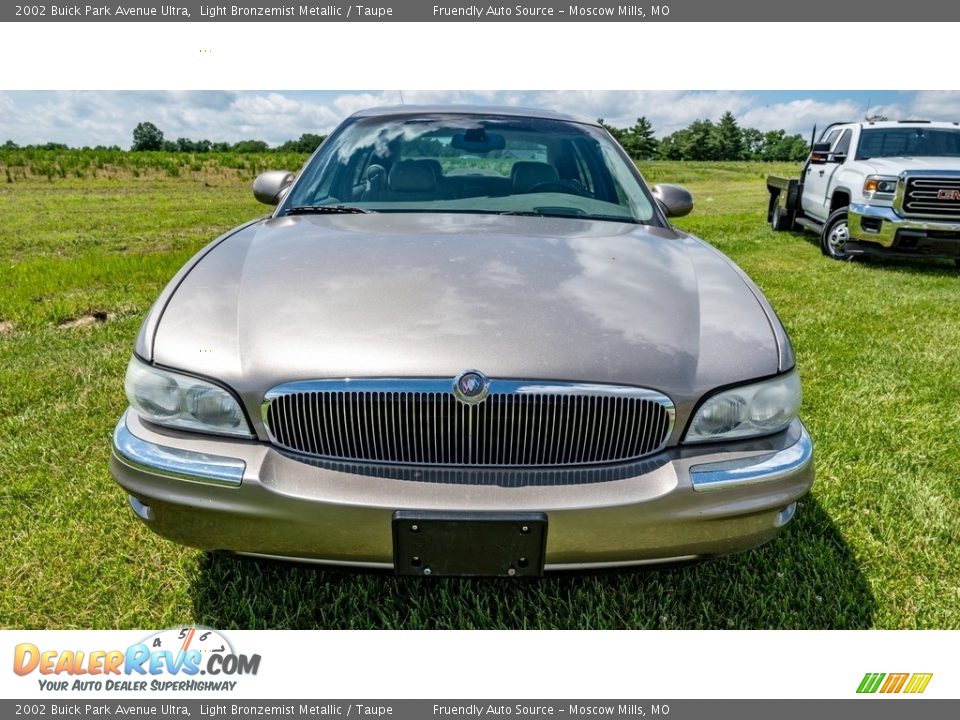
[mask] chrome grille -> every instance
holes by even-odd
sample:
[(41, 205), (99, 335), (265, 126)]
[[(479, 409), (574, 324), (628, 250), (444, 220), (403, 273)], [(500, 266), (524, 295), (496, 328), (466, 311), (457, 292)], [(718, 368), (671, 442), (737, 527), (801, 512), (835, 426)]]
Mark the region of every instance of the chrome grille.
[(946, 177), (908, 176), (905, 181), (905, 185), (902, 199), (902, 211), (905, 216), (955, 218), (960, 216), (960, 177)]
[(647, 389), (619, 386), (542, 383), (491, 380), (489, 395), (480, 404), (468, 405), (454, 398), (450, 379), (402, 380), (323, 380), (292, 383), (271, 390), (263, 405), (263, 419), (274, 445), (310, 456), (340, 460), (421, 465), (545, 467), (624, 462), (648, 456), (664, 448), (673, 426), (674, 406), (667, 396)]

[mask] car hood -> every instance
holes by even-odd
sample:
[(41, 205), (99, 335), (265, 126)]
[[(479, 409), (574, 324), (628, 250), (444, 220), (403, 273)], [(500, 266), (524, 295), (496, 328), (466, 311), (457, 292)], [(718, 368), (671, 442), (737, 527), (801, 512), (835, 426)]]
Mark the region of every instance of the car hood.
[(916, 170), (933, 171), (939, 170), (954, 171), (960, 171), (960, 158), (932, 157), (894, 157), (890, 158), (873, 158), (862, 161), (872, 174), (897, 176), (904, 171)]
[(774, 374), (780, 369), (774, 316), (758, 297), (759, 292), (728, 259), (702, 241), (671, 229), (612, 222), (517, 216), (383, 213), (379, 214), (282, 217), (247, 226), (210, 249), (178, 282), (156, 326), (152, 357), (157, 364), (219, 379), (238, 391), (253, 418), (266, 390), (283, 382), (301, 379), (359, 377), (451, 377), (472, 367), (496, 378), (541, 379), (627, 384), (657, 389), (675, 400), (679, 426), (698, 399), (712, 388)]

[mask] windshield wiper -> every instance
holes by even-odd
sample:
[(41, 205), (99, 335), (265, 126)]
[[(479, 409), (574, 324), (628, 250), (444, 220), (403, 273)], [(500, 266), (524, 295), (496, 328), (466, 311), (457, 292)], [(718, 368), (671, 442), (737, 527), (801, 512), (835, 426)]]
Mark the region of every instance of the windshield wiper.
[(297, 206), (287, 209), (283, 214), (288, 215), (325, 214), (362, 214), (372, 212), (372, 211), (356, 207), (343, 205), (307, 205), (305, 206)]

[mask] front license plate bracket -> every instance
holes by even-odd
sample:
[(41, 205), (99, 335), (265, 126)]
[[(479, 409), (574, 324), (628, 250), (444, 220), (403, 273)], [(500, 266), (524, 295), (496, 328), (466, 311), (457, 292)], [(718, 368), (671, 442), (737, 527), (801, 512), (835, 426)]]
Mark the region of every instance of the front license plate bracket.
[(393, 514), (394, 567), (397, 575), (436, 576), (478, 576), (533, 577), (543, 575), (547, 529), (547, 514), (537, 512), (520, 513), (416, 511), (401, 510)]

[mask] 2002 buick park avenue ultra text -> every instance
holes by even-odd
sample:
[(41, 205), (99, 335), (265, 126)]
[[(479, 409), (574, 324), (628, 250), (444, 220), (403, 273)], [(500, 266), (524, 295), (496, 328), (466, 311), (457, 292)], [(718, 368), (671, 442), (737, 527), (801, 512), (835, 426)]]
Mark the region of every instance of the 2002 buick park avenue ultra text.
[(279, 206), (272, 215), (234, 229), (199, 252), (167, 286), (144, 321), (125, 380), (130, 406), (116, 427), (111, 469), (137, 515), (160, 535), (207, 550), (373, 567), (420, 575), (532, 575), (547, 570), (618, 566), (725, 554), (765, 543), (789, 521), (813, 480), (811, 440), (797, 416), (801, 394), (790, 341), (770, 305), (743, 272), (709, 244), (671, 227), (666, 218), (691, 211), (692, 197), (677, 185), (648, 188), (633, 164), (602, 127), (556, 114), (511, 109), (400, 107), (357, 113), (336, 129), (299, 173), (267, 172), (253, 184), (257, 198)]

